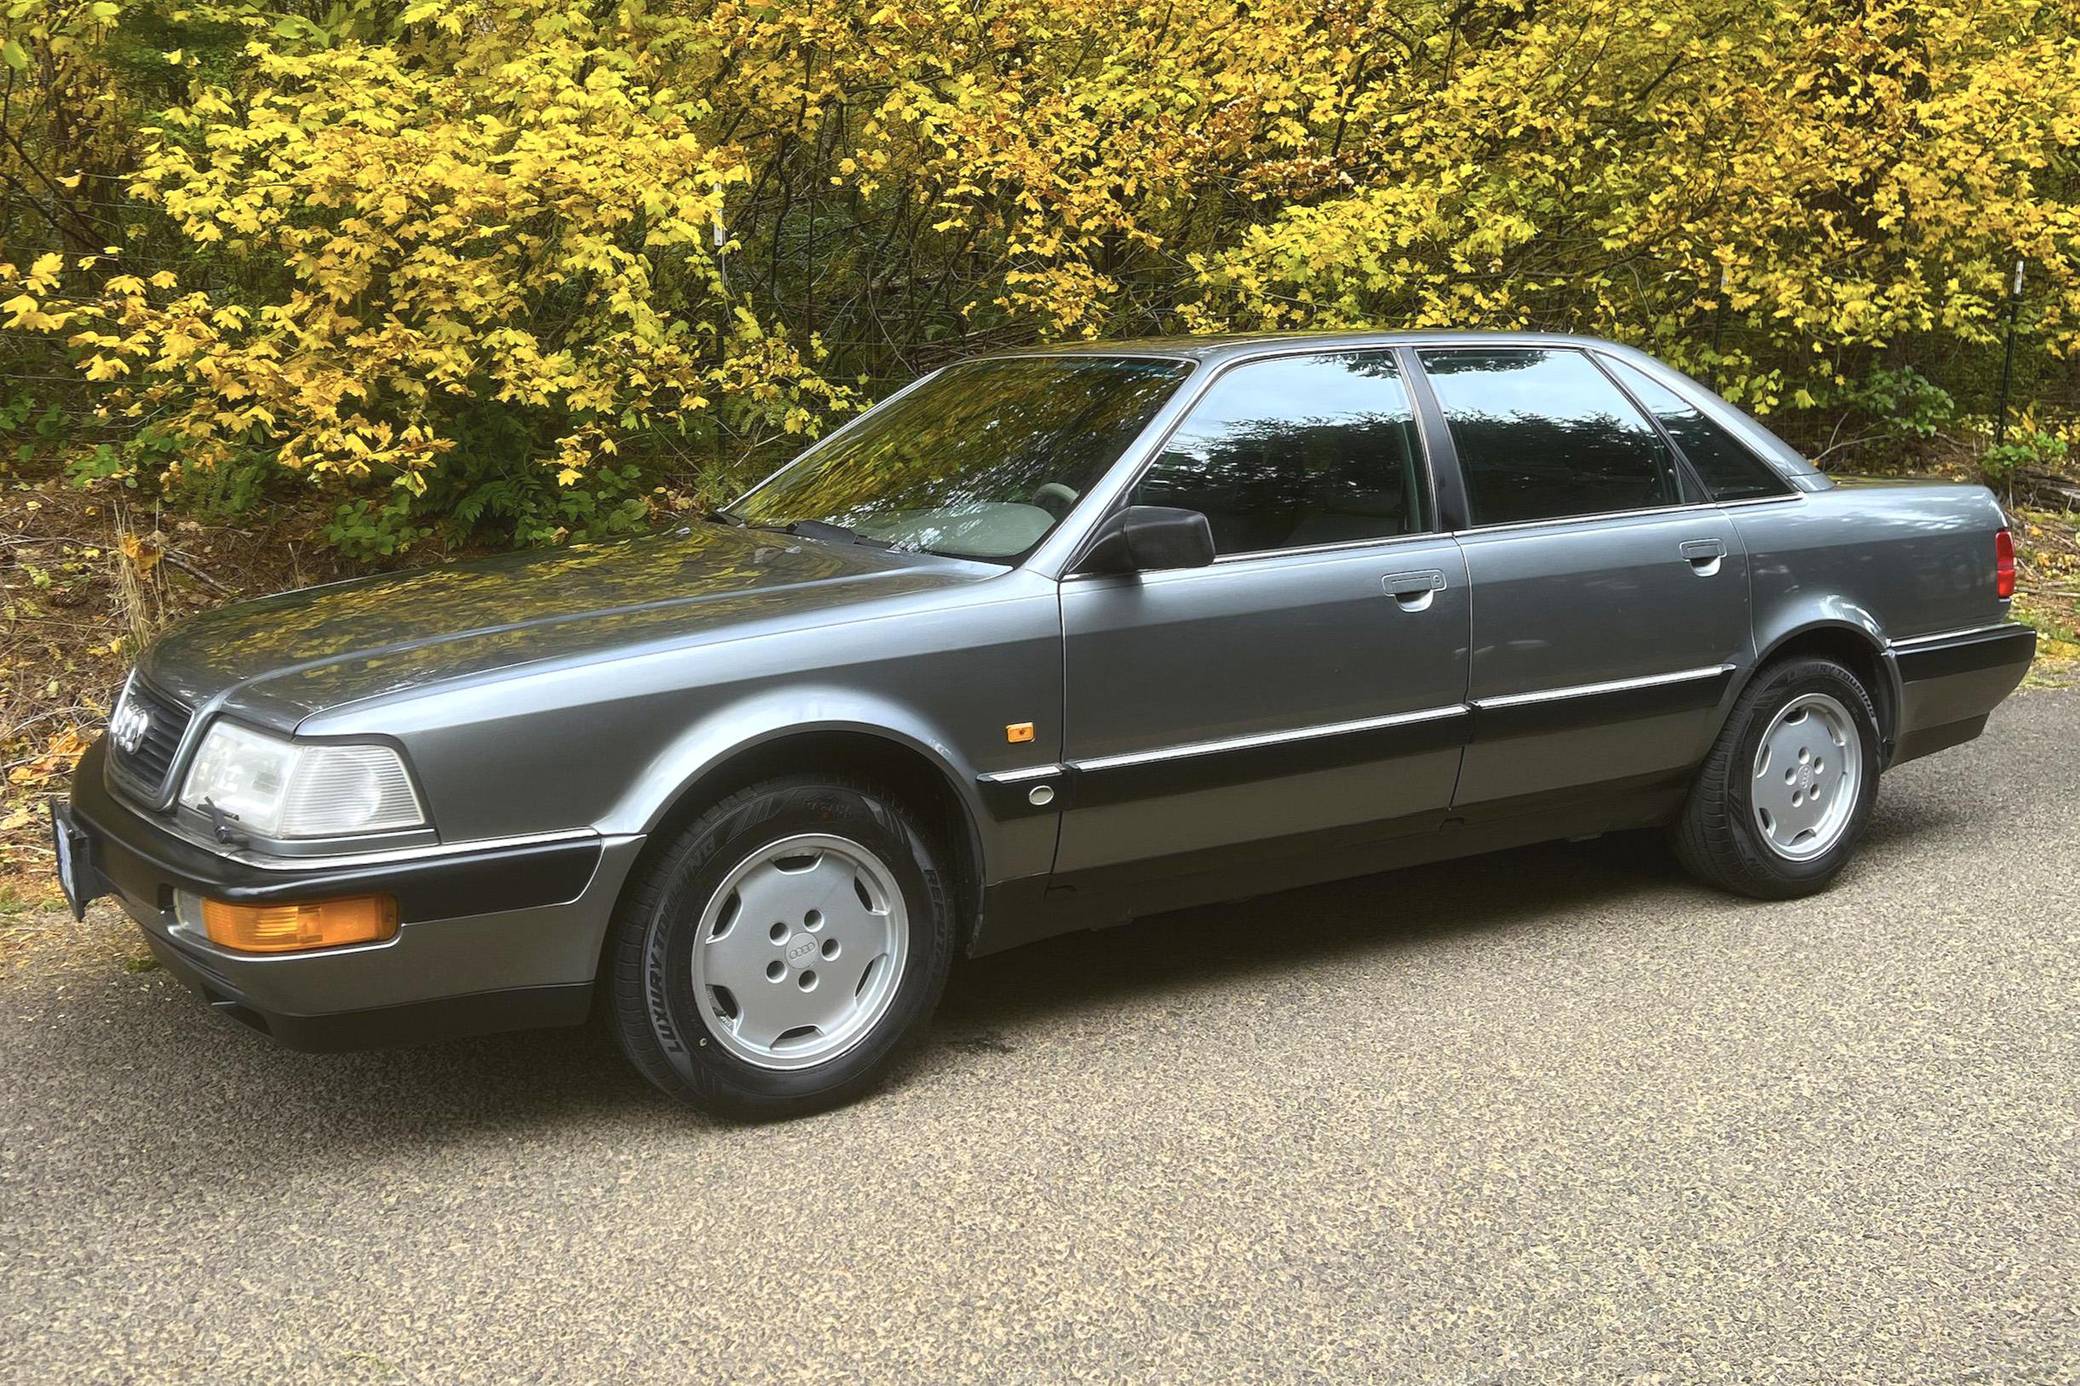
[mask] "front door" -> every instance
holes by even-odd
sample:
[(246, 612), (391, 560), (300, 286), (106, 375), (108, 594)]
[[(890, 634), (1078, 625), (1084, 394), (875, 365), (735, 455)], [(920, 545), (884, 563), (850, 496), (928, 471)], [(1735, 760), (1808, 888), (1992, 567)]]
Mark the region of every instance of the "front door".
[(1436, 531), (1429, 476), (1406, 388), (1390, 351), (1295, 354), (1228, 367), (1187, 415), (1129, 498), (1130, 503), (1184, 507), (1207, 514), (1219, 557), (1211, 567), (1127, 576), (1071, 576), (1061, 586), (1066, 652), (1066, 757), (1073, 768), (1073, 799), (1062, 820), (1056, 876), (1075, 876), (1130, 862), (1185, 871), (1220, 866), (1245, 843), (1253, 853), (1306, 852), (1338, 833), (1357, 843), (1437, 827), (1448, 808), (1466, 734), (1468, 575), (1456, 543)]
[(1571, 348), (1425, 348), (1419, 360), (1444, 416), (1465, 490), (1469, 525), (1459, 534), (1474, 595), (1469, 699), (1475, 707), (1473, 730), (1455, 800), (1455, 815), (1470, 819), (1550, 806), (1574, 797), (1667, 789), (1704, 758), (1735, 671), (1752, 659), (1746, 555), (1734, 526), (1684, 475), (1667, 441), (1587, 353)]

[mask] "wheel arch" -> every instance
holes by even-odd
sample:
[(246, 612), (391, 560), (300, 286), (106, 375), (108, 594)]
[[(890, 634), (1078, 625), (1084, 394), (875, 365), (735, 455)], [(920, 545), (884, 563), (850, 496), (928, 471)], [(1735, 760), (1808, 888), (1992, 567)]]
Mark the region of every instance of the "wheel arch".
[(961, 944), (964, 948), (979, 918), (985, 874), (985, 851), (975, 810), (962, 790), (958, 772), (926, 743), (884, 725), (860, 722), (778, 725), (723, 747), (711, 748), (692, 768), (682, 771), (667, 794), (646, 808), (642, 829), (647, 839), (627, 877), (633, 883), (695, 817), (720, 799), (758, 781), (794, 773), (825, 772), (860, 777), (888, 790), (920, 817), (952, 860), (952, 889)]
[(1759, 649), (1757, 661), (1733, 693), (1729, 708), (1764, 669), (1790, 658), (1813, 657), (1829, 659), (1849, 669), (1869, 692), (1879, 721), (1880, 769), (1890, 762), (1896, 744), (1901, 696), (1897, 672), (1885, 643), (1869, 627), (1846, 619), (1817, 620), (1784, 630)]

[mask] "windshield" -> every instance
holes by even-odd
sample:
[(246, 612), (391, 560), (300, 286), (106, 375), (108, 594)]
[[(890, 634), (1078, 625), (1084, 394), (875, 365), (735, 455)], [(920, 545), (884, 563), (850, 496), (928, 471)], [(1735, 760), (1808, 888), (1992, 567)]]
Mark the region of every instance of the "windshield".
[(735, 507), (735, 515), (747, 524), (860, 539), (958, 557), (1014, 563), (1045, 539), (1143, 428), (1190, 368), (1183, 362), (1122, 357), (1062, 356), (978, 360), (952, 366), (907, 394), (869, 412), (847, 430), (775, 475)]

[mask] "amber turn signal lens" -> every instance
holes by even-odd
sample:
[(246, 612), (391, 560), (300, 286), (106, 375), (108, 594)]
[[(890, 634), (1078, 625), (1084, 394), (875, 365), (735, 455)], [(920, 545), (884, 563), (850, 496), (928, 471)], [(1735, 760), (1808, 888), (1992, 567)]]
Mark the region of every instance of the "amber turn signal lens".
[(202, 911), (207, 935), (213, 943), (226, 948), (251, 952), (281, 952), (380, 941), (392, 937), (398, 929), (395, 899), (388, 896), (365, 896), (306, 903), (243, 905), (203, 900)]

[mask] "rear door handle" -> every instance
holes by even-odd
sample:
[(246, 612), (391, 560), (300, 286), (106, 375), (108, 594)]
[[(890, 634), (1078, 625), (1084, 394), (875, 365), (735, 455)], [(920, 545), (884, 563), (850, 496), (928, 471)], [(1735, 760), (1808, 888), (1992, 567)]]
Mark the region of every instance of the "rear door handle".
[(1700, 576), (1709, 576), (1716, 574), (1728, 550), (1724, 541), (1717, 539), (1684, 541), (1678, 548), (1683, 557)]
[(1382, 578), (1383, 589), (1406, 611), (1416, 612), (1426, 609), (1431, 605), (1435, 593), (1447, 587), (1444, 571), (1434, 569), (1388, 574)]

